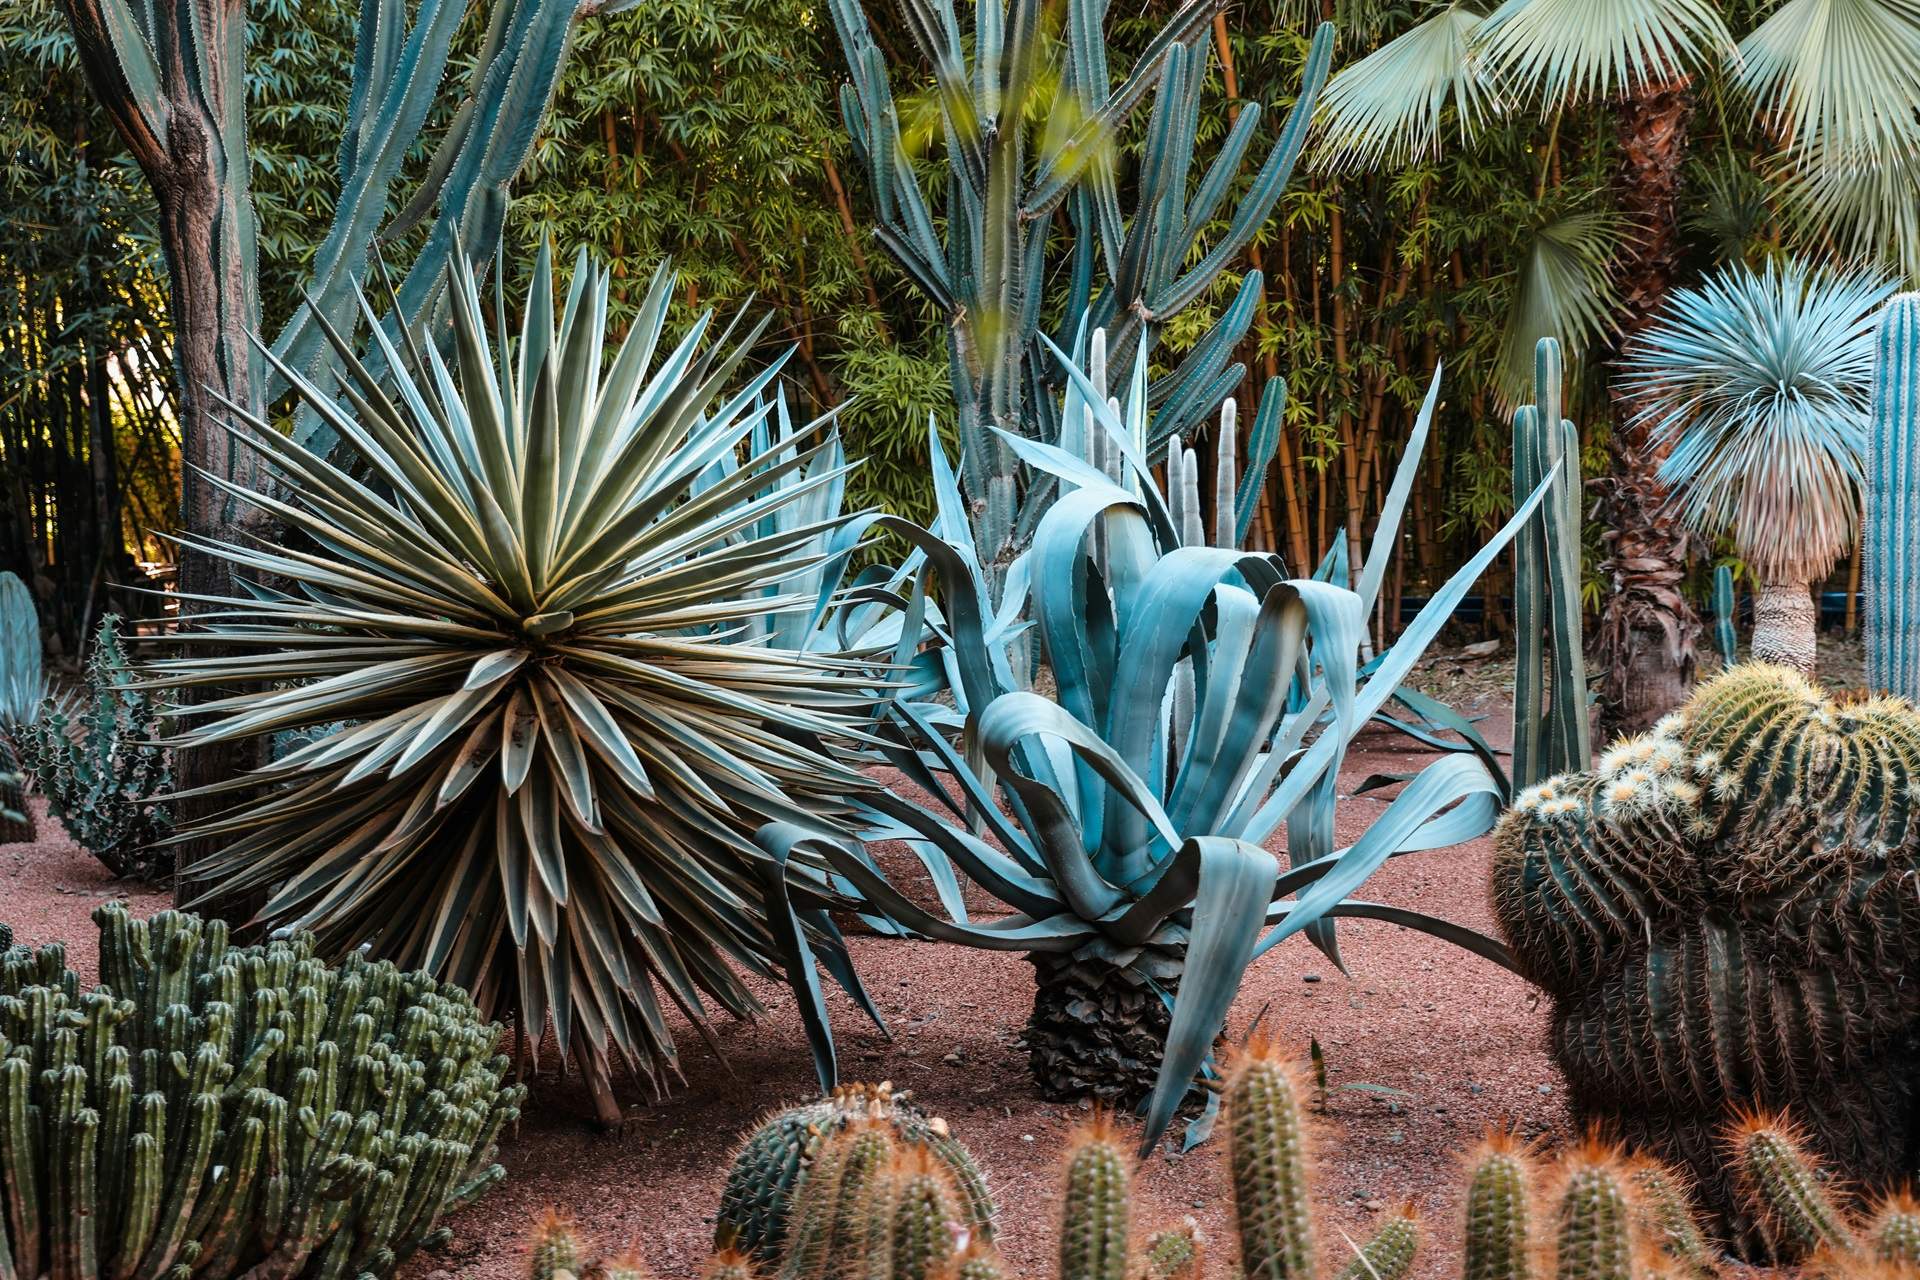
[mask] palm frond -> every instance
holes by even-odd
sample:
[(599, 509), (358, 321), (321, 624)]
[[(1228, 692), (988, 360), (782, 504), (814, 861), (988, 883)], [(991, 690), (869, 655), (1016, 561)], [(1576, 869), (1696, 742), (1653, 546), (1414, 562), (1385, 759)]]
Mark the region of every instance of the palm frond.
[(1752, 97), (1791, 153), (1824, 156), (1827, 163), (1848, 164), (1910, 154), (1920, 142), (1920, 116), (1910, 105), (1920, 100), (1920, 7), (1907, 0), (1787, 0), (1740, 43), (1736, 83)]
[(1880, 264), (1911, 282), (1920, 281), (1920, 203), (1913, 194), (1920, 186), (1920, 152), (1897, 152), (1879, 157), (1842, 157), (1817, 147), (1783, 161), (1778, 176), (1785, 216), (1798, 232), (1811, 242), (1830, 244), (1846, 259)]
[(1483, 22), (1479, 35), (1492, 64), (1516, 92), (1538, 94), (1550, 104), (1600, 98), (1664, 80), (1731, 52), (1735, 44), (1711, 0), (1506, 0)]
[(1534, 354), (1541, 337), (1555, 337), (1574, 358), (1607, 332), (1618, 305), (1612, 268), (1622, 232), (1619, 216), (1603, 210), (1561, 216), (1539, 226), (1518, 271), (1495, 374), (1495, 390), (1502, 407), (1510, 408), (1527, 400), (1533, 388)]
[(1877, 273), (1829, 271), (1790, 259), (1757, 272), (1743, 266), (1727, 267), (1697, 287), (1675, 293), (1661, 319), (1635, 342), (1624, 363), (1620, 388), (1643, 407), (1639, 415), (1653, 442), (1672, 449), (1659, 472), (1685, 519), (1710, 537), (1728, 532), (1761, 581), (1802, 582), (1822, 578), (1857, 535), (1873, 354), (1872, 327), (1876, 312), (1895, 287)]
[(1438, 152), (1449, 113), (1463, 141), (1504, 107), (1484, 54), (1472, 39), (1484, 17), (1457, 0), (1334, 76), (1322, 96), (1316, 117), (1321, 139), (1315, 161), (1321, 168), (1362, 170), (1402, 166)]

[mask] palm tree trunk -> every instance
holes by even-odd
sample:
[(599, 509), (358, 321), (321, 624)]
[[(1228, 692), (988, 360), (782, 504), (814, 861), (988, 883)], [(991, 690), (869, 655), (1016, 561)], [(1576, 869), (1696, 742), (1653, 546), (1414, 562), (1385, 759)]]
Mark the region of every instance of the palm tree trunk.
[[(1682, 589), (1692, 545), (1691, 534), (1666, 508), (1666, 490), (1657, 479), (1658, 455), (1634, 424), (1638, 403), (1616, 389), (1614, 393), (1613, 471), (1602, 486), (1609, 552), (1600, 569), (1611, 590), (1603, 606), (1599, 640), (1603, 709), (1611, 727), (1628, 732), (1643, 730), (1683, 700), (1693, 681), (1700, 622)], [(1675, 214), (1693, 102), (1688, 79), (1678, 76), (1637, 87), (1618, 102), (1616, 112), (1621, 163), (1616, 179), (1617, 204), (1632, 226), (1628, 249), (1618, 267), (1624, 294), (1619, 319), (1619, 345), (1624, 348), (1657, 314), (1679, 275), (1681, 246)]]
[(1811, 676), (1815, 668), (1817, 647), (1817, 611), (1808, 582), (1763, 582), (1755, 601), (1751, 655), (1755, 660), (1775, 663)]

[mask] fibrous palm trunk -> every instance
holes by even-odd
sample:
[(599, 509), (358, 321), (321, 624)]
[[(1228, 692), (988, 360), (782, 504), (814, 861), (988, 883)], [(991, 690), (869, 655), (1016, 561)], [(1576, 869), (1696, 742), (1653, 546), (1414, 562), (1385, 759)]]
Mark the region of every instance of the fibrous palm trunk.
[(1755, 600), (1751, 655), (1755, 660), (1775, 663), (1811, 675), (1815, 669), (1817, 646), (1817, 611), (1808, 582), (1770, 582), (1762, 583)]
[[(1603, 706), (1612, 725), (1627, 732), (1644, 729), (1679, 704), (1692, 686), (1700, 622), (1681, 590), (1693, 544), (1689, 532), (1667, 507), (1666, 490), (1657, 477), (1659, 458), (1635, 424), (1639, 404), (1616, 390), (1612, 473), (1603, 485), (1608, 554), (1600, 570), (1608, 588), (1599, 631)], [(1675, 215), (1693, 103), (1690, 84), (1683, 76), (1638, 86), (1617, 103), (1617, 120), (1621, 161), (1616, 180), (1617, 204), (1633, 228), (1618, 276), (1624, 289), (1618, 331), (1622, 347), (1641, 331), (1664, 303), (1678, 274), (1681, 248)]]
[(1040, 1094), (1052, 1102), (1091, 1098), (1115, 1108), (1131, 1108), (1151, 1093), (1164, 1052), (1171, 1016), (1168, 997), (1177, 991), (1181, 964), (1175, 957), (1156, 958), (1151, 976), (1137, 964), (1121, 966), (1101, 957), (1035, 953), (1028, 958), (1035, 964), (1037, 988), (1026, 1037), (1031, 1070)]

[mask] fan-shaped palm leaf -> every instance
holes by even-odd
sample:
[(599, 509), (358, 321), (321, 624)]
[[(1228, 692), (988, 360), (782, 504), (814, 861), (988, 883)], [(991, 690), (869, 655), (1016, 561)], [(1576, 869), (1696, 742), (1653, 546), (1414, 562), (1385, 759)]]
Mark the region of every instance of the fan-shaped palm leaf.
[(1731, 533), (1741, 554), (1762, 580), (1803, 583), (1823, 577), (1856, 535), (1871, 374), (1873, 317), (1894, 286), (1874, 274), (1831, 272), (1793, 261), (1757, 273), (1743, 266), (1727, 267), (1700, 286), (1675, 293), (1664, 316), (1633, 345), (1624, 366), (1622, 388), (1640, 404), (1650, 439), (1671, 449), (1659, 473), (1688, 522), (1709, 535)]
[(1908, 154), (1920, 143), (1920, 115), (1911, 106), (1920, 100), (1920, 7), (1907, 0), (1787, 0), (1739, 44), (1738, 82), (1771, 120), (1788, 147), (1831, 166)]
[(1321, 98), (1316, 120), (1322, 139), (1317, 158), (1322, 167), (1362, 170), (1407, 164), (1438, 151), (1449, 110), (1463, 139), (1504, 108), (1482, 51), (1472, 39), (1484, 19), (1477, 10), (1455, 1), (1333, 77)]
[(1518, 272), (1496, 372), (1496, 392), (1502, 404), (1510, 407), (1524, 402), (1532, 392), (1535, 349), (1541, 337), (1555, 337), (1575, 357), (1607, 331), (1618, 306), (1612, 266), (1620, 237), (1620, 219), (1610, 212), (1592, 211), (1563, 216), (1538, 227)]
[(1800, 232), (1816, 242), (1830, 242), (1851, 260), (1877, 262), (1909, 279), (1920, 278), (1920, 203), (1913, 195), (1920, 187), (1920, 151), (1845, 159), (1817, 145), (1783, 165), (1781, 188), (1786, 215)]
[(1514, 90), (1535, 93), (1552, 102), (1602, 97), (1690, 70), (1733, 49), (1733, 40), (1711, 0), (1505, 0), (1485, 21), (1479, 34), (1491, 63)]
[(607, 1116), (608, 1045), (656, 1082), (677, 1068), (660, 992), (703, 1028), (712, 1003), (741, 1016), (757, 1005), (733, 966), (812, 983), (811, 944), (846, 974), (816, 873), (767, 861), (750, 837), (776, 819), (824, 832), (863, 780), (832, 743), (872, 707), (875, 679), (850, 660), (748, 642), (739, 633), (758, 615), (812, 617), (819, 585), (768, 595), (767, 585), (798, 582), (832, 553), (818, 539), (842, 523), (836, 511), (804, 523), (770, 519), (838, 483), (832, 440), (799, 450), (785, 438), (713, 476), (708, 468), (747, 442), (772, 405), (763, 394), (778, 364), (727, 390), (758, 330), (702, 348), (710, 316), (661, 355), (671, 278), (661, 271), (618, 353), (603, 361), (608, 279), (581, 258), (556, 327), (549, 258), (540, 254), (518, 340), (491, 344), (476, 283), (461, 259), (450, 270), (453, 367), (423, 339), (384, 349), (390, 390), (341, 343), (341, 403), (287, 369), (299, 396), (349, 443), (369, 476), (362, 480), (255, 421), (248, 432), (289, 482), (285, 500), (227, 490), (273, 509), (299, 540), (283, 548), (211, 544), (205, 549), (277, 588), (225, 601), (153, 668), (155, 685), (220, 692), (190, 707), (186, 745), (344, 721), (346, 726), (214, 791), (264, 792), (182, 834), (224, 842), (191, 873), (220, 904), (264, 894), (263, 922), (310, 929), (333, 951), (359, 946), (466, 986), (487, 1011), (516, 1011), (535, 1040), (550, 1017), (561, 1050), (581, 1057)]

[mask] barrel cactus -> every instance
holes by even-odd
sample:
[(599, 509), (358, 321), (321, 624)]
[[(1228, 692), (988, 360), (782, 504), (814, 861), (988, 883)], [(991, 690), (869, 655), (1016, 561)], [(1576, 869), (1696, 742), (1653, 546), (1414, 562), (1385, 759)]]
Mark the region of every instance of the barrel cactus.
[(230, 946), (225, 925), (170, 911), (140, 922), (113, 904), (96, 910), (102, 985), (84, 994), (59, 945), (8, 950), (0, 967), (0, 1276), (157, 1280), (161, 1277), (386, 1277), (419, 1248), (445, 1239), (442, 1214), (477, 1197), (504, 1177), (492, 1156), (501, 1127), (517, 1116), (524, 1089), (502, 1084), (509, 1063), (495, 1052), (501, 1034), (459, 989), (354, 956), (335, 968), (319, 962), (304, 935), (247, 948)]
[(735, 1156), (724, 1188), (716, 1228), (716, 1245), (736, 1250), (766, 1265), (776, 1262), (787, 1248), (790, 1216), (801, 1184), (812, 1172), (832, 1139), (858, 1125), (881, 1125), (902, 1143), (925, 1145), (939, 1158), (961, 1194), (968, 1220), (980, 1232), (989, 1234), (994, 1208), (982, 1174), (965, 1146), (952, 1137), (945, 1122), (912, 1104), (907, 1095), (883, 1081), (880, 1085), (849, 1084), (816, 1101), (776, 1112), (763, 1119), (751, 1132)]
[(1920, 781), (1920, 713), (1899, 698), (1836, 705), (1808, 680), (1785, 668), (1751, 663), (1718, 677), (1648, 735), (1619, 742), (1588, 772), (1557, 777), (1522, 794), (1496, 830), (1495, 912), (1522, 971), (1553, 999), (1552, 1041), (1578, 1118), (1607, 1122), (1633, 1144), (1685, 1165), (1734, 1239), (1758, 1254), (1792, 1253), (1792, 1246), (1746, 1209), (1722, 1163), (1721, 1126), (1739, 1107), (1791, 1107), (1816, 1149), (1861, 1183), (1891, 1185), (1916, 1172), (1916, 1089), (1920, 1087), (1920, 852), (1909, 814)]

